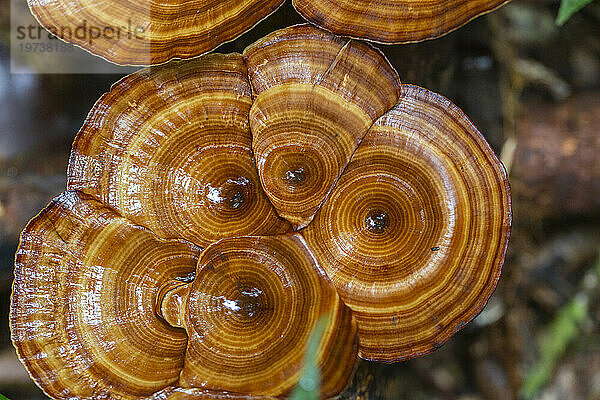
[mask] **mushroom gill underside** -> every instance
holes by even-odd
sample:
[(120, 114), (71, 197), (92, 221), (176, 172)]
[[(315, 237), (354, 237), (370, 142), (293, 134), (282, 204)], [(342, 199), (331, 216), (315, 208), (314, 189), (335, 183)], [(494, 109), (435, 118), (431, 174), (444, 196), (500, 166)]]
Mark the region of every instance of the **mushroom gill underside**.
[(69, 163), (67, 190), (56, 198), (24, 229), (16, 258), (10, 320), (13, 344), (34, 381), (52, 398), (133, 399), (271, 398), (288, 395), (301, 378), (304, 352), (313, 328), (324, 317), (327, 325), (318, 343), (317, 363), (322, 373), (322, 396), (339, 395), (353, 373), (358, 358), (392, 363), (429, 353), (441, 345), (481, 311), (496, 286), (504, 259), (511, 223), (510, 194), (505, 171), (487, 143), (463, 112), (442, 96), (419, 87), (402, 83), (381, 52), (366, 44), (341, 38), (309, 25), (298, 25), (269, 34), (239, 54), (215, 54), (141, 70), (122, 79), (97, 101), (75, 139)]

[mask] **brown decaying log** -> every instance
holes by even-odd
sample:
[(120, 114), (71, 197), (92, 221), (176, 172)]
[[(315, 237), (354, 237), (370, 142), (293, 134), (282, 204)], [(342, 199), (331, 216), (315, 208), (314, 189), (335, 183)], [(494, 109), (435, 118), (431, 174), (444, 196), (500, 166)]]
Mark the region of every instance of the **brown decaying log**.
[(569, 100), (560, 105), (533, 103), (519, 123), (517, 143), (511, 175), (516, 196), (522, 200), (525, 212), (530, 215), (558, 218), (567, 215), (596, 215), (600, 213), (600, 136), (597, 131), (600, 124), (600, 99), (597, 95), (587, 94)]

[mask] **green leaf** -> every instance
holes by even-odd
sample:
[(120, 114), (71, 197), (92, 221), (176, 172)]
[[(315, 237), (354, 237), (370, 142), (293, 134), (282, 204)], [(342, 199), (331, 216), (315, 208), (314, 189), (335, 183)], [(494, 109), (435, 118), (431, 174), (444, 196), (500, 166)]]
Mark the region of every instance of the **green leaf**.
[(561, 310), (546, 334), (541, 337), (539, 341), (540, 353), (540, 358), (532, 369), (527, 375), (521, 391), (522, 397), (526, 399), (531, 399), (538, 393), (541, 388), (547, 384), (551, 377), (558, 360), (562, 357), (565, 352), (567, 347), (579, 333), (579, 324), (585, 317), (587, 313), (587, 302), (582, 298), (575, 298)]
[[(540, 337), (538, 342), (540, 357), (525, 377), (524, 383), (521, 389), (521, 396), (525, 399), (530, 399), (535, 398), (538, 393), (550, 380), (558, 362), (562, 358), (566, 351), (568, 346), (576, 339), (580, 332), (580, 324), (586, 317), (588, 313), (590, 296), (589, 289), (581, 291), (563, 307), (559, 311), (556, 317)], [(588, 271), (589, 276), (595, 276), (596, 282), (600, 277), (600, 254), (598, 260), (594, 266)]]
[(329, 316), (325, 315), (319, 319), (311, 334), (306, 351), (302, 376), (298, 384), (292, 393), (290, 400), (320, 400), (320, 388), (321, 376), (317, 361), (318, 350), (321, 343), (321, 339), (329, 321)]
[(562, 0), (561, 3), (556, 20), (556, 25), (562, 26), (574, 13), (578, 11), (585, 6), (594, 0)]
[(1, 393), (0, 396), (0, 400), (11, 400), (9, 399), (3, 395)]

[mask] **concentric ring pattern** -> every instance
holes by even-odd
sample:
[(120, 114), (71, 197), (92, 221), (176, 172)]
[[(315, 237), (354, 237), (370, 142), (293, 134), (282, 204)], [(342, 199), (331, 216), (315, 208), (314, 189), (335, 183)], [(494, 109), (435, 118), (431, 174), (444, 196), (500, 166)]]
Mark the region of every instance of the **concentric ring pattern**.
[(403, 84), (383, 55), (370, 46), (341, 38), (307, 24), (276, 31), (247, 48), (243, 54), (212, 55), (142, 70), (122, 79), (96, 103), (75, 140), (69, 164), (67, 192), (55, 199), (24, 231), (17, 255), (11, 310), (12, 339), (19, 356), (38, 385), (54, 398), (131, 399), (243, 398), (247, 396), (286, 396), (299, 380), (307, 338), (320, 316), (330, 316), (318, 352), (325, 397), (339, 394), (353, 372), (358, 354), (365, 359), (392, 362), (425, 354), (438, 347), (483, 309), (499, 278), (510, 231), (511, 217), (509, 184), (504, 169), (485, 140), (460, 109), (441, 96), (419, 87)]
[(94, 195), (126, 217), (166, 238), (183, 238), (204, 247), (219, 239), (232, 236), (282, 234), (290, 229), (290, 224), (278, 217), (262, 190), (253, 160), (248, 115), (251, 104), (251, 91), (242, 57), (236, 54), (227, 55), (215, 54), (196, 60), (143, 70), (123, 78), (95, 104), (75, 140), (68, 171), (68, 187)]
[(29, 7), (38, 22), (60, 39), (77, 45), (113, 63), (124, 65), (147, 65), (163, 63), (173, 58), (189, 58), (211, 51), (223, 43), (234, 39), (251, 28), (279, 7), (283, 0), (196, 0), (184, 2), (172, 2), (164, 0), (96, 0), (92, 1), (76, 0), (49, 1), (45, 0), (28, 0)]
[(244, 54), (255, 99), (250, 112), (250, 125), (253, 137), (253, 149), (257, 167), (264, 189), (279, 214), (298, 227), (306, 226), (333, 186), (358, 145), (373, 122), (396, 102), (400, 88), (400, 81), (396, 72), (380, 52), (366, 44), (354, 41), (343, 41), (305, 24), (273, 33), (258, 41), (245, 50)]
[(381, 43), (401, 43), (416, 42), (439, 37), (460, 27), (479, 15), (490, 12), (511, 0), (444, 0), (426, 1), (404, 0), (346, 0), (342, 1), (330, 0), (293, 0), (293, 5), (302, 16), (312, 23), (336, 34), (369, 40)]
[[(186, 59), (209, 52), (223, 43), (234, 39), (247, 31), (282, 5), (285, 0), (197, 0), (175, 3), (164, 0), (95, 0), (91, 1), (75, 0), (27, 0), (31, 11), (40, 24), (60, 39), (77, 45), (94, 54), (120, 65), (149, 65), (163, 63), (174, 58)], [(383, 43), (402, 43), (420, 41), (438, 37), (460, 27), (472, 19), (503, 5), (511, 0), (430, 0), (426, 1), (404, 0), (292, 0), (293, 5), (300, 15), (313, 24), (335, 34)]]
[(401, 360), (427, 353), (438, 347), (478, 313), (495, 288), (504, 259), (511, 221), (508, 181), (504, 170), (476, 129), (461, 111), (443, 97), (419, 87), (404, 84), (403, 94), (398, 104), (379, 119), (369, 131), (335, 188), (303, 235), (359, 322), (362, 358), (389, 361)]
[(172, 327), (156, 315), (154, 310), (159, 288), (166, 282), (193, 273), (200, 250), (197, 246), (181, 241), (163, 241), (150, 232), (131, 223), (91, 197), (74, 191), (68, 191), (55, 198), (24, 230), (16, 257), (10, 320), (12, 338), (18, 353), (34, 380), (52, 398), (138, 398), (150, 395), (168, 385), (177, 383), (183, 363), (187, 341), (184, 331)]
[(199, 261), (197, 276), (191, 286), (187, 304), (185, 325), (189, 340), (185, 364), (180, 379), (181, 387), (200, 387), (263, 395), (278, 395), (289, 392), (301, 377), (305, 348), (312, 330), (320, 318), (329, 318), (328, 325), (320, 341), (317, 363), (322, 373), (322, 395), (326, 398), (341, 392), (347, 383), (353, 371), (357, 354), (356, 326), (349, 308), (342, 303), (333, 286), (319, 266), (300, 236), (247, 237), (222, 240), (204, 250)]
[(269, 396), (247, 395), (237, 393), (222, 391), (214, 391), (205, 389), (191, 388), (185, 388), (170, 386), (149, 397), (147, 400), (207, 400), (277, 400), (278, 398)]

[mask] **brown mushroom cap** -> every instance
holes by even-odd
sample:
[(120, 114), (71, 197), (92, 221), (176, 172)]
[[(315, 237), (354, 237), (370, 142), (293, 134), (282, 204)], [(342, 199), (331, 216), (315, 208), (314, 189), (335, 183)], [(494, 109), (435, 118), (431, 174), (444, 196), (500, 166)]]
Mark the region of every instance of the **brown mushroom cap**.
[(247, 237), (224, 239), (209, 247), (201, 254), (194, 283), (189, 284), (187, 300), (179, 305), (185, 308), (185, 326), (189, 339), (185, 362), (179, 383), (181, 387), (194, 387), (215, 390), (225, 390), (256, 395), (285, 395), (300, 381), (306, 345), (315, 325), (323, 315), (329, 318), (327, 326), (320, 340), (316, 361), (322, 372), (321, 394), (325, 397), (336, 395), (347, 385), (356, 364), (358, 348), (357, 329), (350, 310), (340, 299), (335, 289), (299, 236)]
[(170, 386), (156, 393), (145, 400), (278, 400), (274, 397), (266, 396), (246, 395), (237, 393), (222, 391), (213, 391), (205, 389), (193, 388), (183, 388), (174, 386)]
[(80, 398), (108, 398), (135, 399), (149, 395), (177, 381), (183, 364), (187, 339), (184, 330), (174, 328), (157, 316), (154, 308), (159, 289), (167, 282), (185, 276), (194, 271), (199, 251), (196, 246), (180, 241), (163, 241), (148, 231), (132, 224), (89, 196), (71, 190), (58, 196), (24, 230), (16, 257), (15, 278), (11, 300), (10, 323), (13, 343), (20, 358), (36, 383), (50, 396), (63, 399)]
[(401, 43), (416, 42), (441, 36), (458, 28), (477, 16), (492, 11), (511, 0), (448, 0), (426, 1), (402, 0), (293, 0), (293, 5), (300, 14), (310, 22), (335, 34), (364, 39), (382, 43)]
[(253, 139), (253, 149), (260, 178), (267, 195), (280, 215), (299, 227), (307, 225), (331, 189), (371, 124), (397, 101), (400, 88), (399, 77), (382, 53), (366, 44), (350, 40), (343, 40), (309, 25), (298, 25), (278, 31), (256, 42), (245, 50), (244, 54), (255, 99), (250, 112), (250, 123)]
[(147, 1), (135, 0), (130, 1), (122, 0), (88, 2), (80, 0), (59, 0), (51, 2), (38, 0), (28, 0), (31, 11), (41, 25), (63, 40), (76, 44), (94, 54), (120, 65), (147, 65), (161, 63), (173, 58), (189, 58), (211, 51), (223, 43), (234, 39), (251, 28), (279, 7), (283, 0), (197, 0), (189, 2), (175, 2), (156, 0)]
[(290, 229), (289, 224), (278, 217), (261, 188), (252, 154), (248, 115), (251, 104), (251, 90), (242, 56), (214, 54), (186, 62), (172, 62), (167, 65), (139, 71), (122, 79), (95, 104), (75, 140), (69, 165), (68, 187), (92, 194), (134, 222), (148, 228), (162, 238), (182, 238), (204, 247), (220, 238), (256, 234), (270, 235), (284, 233)]
[[(306, 341), (319, 316), (331, 316), (318, 351), (325, 397), (338, 394), (348, 380), (358, 353), (367, 360), (398, 361), (433, 351), (482, 309), (498, 280), (508, 240), (511, 218), (509, 187), (505, 171), (477, 129), (457, 107), (439, 95), (411, 85), (400, 85), (397, 75), (382, 55), (368, 45), (340, 39), (307, 24), (278, 31), (248, 48), (243, 55), (213, 55), (139, 71), (120, 81), (96, 103), (75, 141), (69, 165), (67, 192), (59, 197), (26, 227), (17, 255), (11, 311), (12, 338), (27, 369), (46, 392), (58, 398), (207, 398), (211, 396), (286, 395), (299, 380)], [(292, 228), (275, 210), (299, 227), (310, 223), (300, 234), (282, 236)], [(199, 246), (207, 246), (197, 268), (193, 269)]]
[(365, 137), (336, 186), (310, 225), (302, 232), (309, 246), (333, 282), (345, 303), (351, 307), (359, 325), (360, 356), (368, 360), (397, 361), (429, 353), (443, 343), (481, 311), (494, 289), (500, 274), (510, 230), (511, 214), (508, 180), (505, 171), (482, 136), (462, 112), (445, 98), (420, 87), (403, 84), (403, 94), (396, 106), (377, 121)]
[[(29, 7), (40, 24), (61, 39), (79, 46), (114, 63), (124, 65), (144, 65), (159, 64), (174, 58), (189, 58), (211, 51), (223, 43), (234, 39), (251, 28), (282, 5), (284, 0), (203, 1), (185, 2), (177, 4), (153, 0), (148, 2), (119, 0), (115, 2), (85, 2), (81, 0), (60, 0), (53, 2), (37, 0), (28, 0)], [(445, 0), (422, 2), (403, 0), (379, 0), (375, 2), (364, 0), (293, 0), (293, 5), (300, 14), (310, 22), (335, 34), (385, 43), (402, 43), (419, 41), (440, 36), (461, 26), (477, 16), (494, 9), (511, 0)]]

